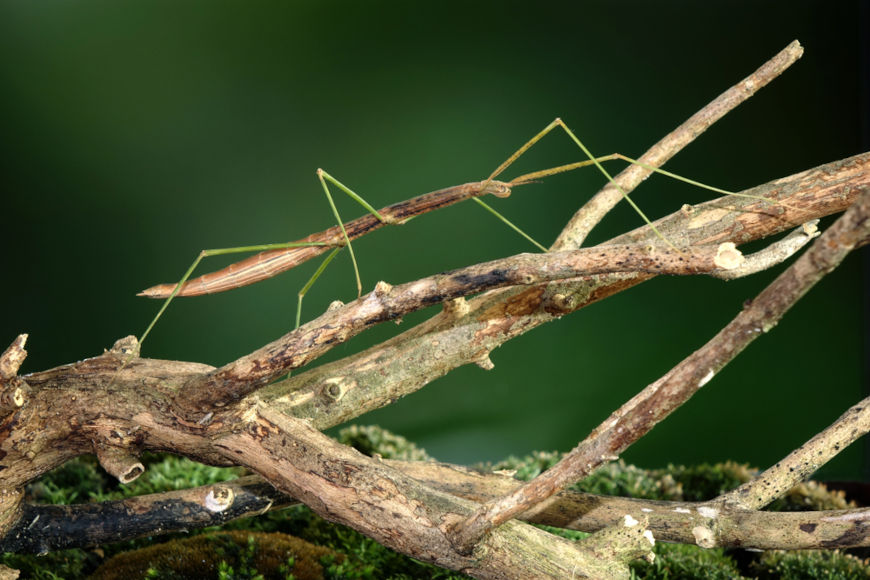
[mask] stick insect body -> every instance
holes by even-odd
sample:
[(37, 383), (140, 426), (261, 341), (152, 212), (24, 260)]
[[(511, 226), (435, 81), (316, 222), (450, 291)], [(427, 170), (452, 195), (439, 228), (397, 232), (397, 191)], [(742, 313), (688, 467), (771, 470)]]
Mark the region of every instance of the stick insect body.
[[(338, 225), (286, 245), (260, 253), (216, 271), (185, 282), (175, 296), (196, 296), (226, 291), (265, 280), (301, 264), (333, 248), (346, 246), (345, 233), (350, 242), (388, 224), (400, 224), (414, 217), (430, 211), (451, 205), (470, 198), (490, 194), (500, 197), (508, 197), (514, 184), (500, 181), (484, 181), (463, 184), (439, 190), (388, 206), (378, 211), (380, 218), (371, 212), (343, 225), (344, 233)], [(154, 298), (168, 298), (178, 284), (171, 283), (158, 285), (142, 291), (139, 295)]]
[[(140, 339), (141, 344), (175, 296), (195, 296), (220, 292), (248, 285), (273, 277), (331, 249), (330, 253), (298, 295), (296, 326), (300, 323), (302, 298), (322, 271), (340, 249), (346, 245), (351, 255), (359, 295), (362, 287), (351, 241), (385, 225), (403, 223), (416, 216), (469, 199), (474, 200), (543, 251), (548, 250), (478, 198), (488, 194), (503, 198), (509, 196), (513, 188), (552, 175), (587, 166), (594, 165), (622, 194), (624, 198), (661, 239), (670, 246), (674, 247), (655, 227), (643, 212), (614, 181), (611, 175), (602, 167), (601, 162), (618, 159), (639, 165), (644, 168), (721, 194), (740, 195), (700, 183), (639, 162), (618, 153), (596, 158), (563, 122), (557, 118), (514, 153), (485, 180), (450, 187), (432, 192), (376, 210), (356, 193), (321, 169), (317, 173), (338, 225), (294, 242), (202, 251), (178, 283), (157, 285), (142, 291), (139, 296), (165, 299), (164, 303)], [(525, 174), (510, 181), (497, 181), (497, 177), (532, 146), (556, 127), (562, 128), (586, 156), (587, 160)], [(217, 271), (188, 281), (195, 268), (204, 257), (250, 251), (262, 252)], [(343, 191), (363, 206), (369, 213), (345, 224), (341, 219), (328, 188), (327, 181)]]

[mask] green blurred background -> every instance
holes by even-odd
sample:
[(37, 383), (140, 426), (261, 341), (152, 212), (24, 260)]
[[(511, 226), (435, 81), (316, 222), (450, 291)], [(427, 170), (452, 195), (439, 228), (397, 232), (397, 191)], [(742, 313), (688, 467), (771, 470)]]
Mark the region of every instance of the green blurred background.
[[(333, 224), (314, 171), (321, 166), (379, 207), (434, 189), (485, 177), (514, 149), (559, 115), (599, 154), (618, 151), (633, 157), (797, 37), (807, 49), (804, 59), (674, 159), (668, 169), (733, 191), (861, 152), (860, 36), (868, 26), (857, 2), (359, 2), (3, 1), (0, 5), (0, 178), (2, 182), (2, 344), (28, 331), (27, 373), (98, 354), (120, 336), (140, 334), (160, 304), (134, 295), (152, 283), (176, 281), (200, 249), (288, 241)], [(659, 279), (514, 340), (492, 354), (495, 370), (464, 367), (393, 406), (362, 418), (408, 436), (442, 460), (467, 462), (544, 449), (568, 450), (621, 403), (706, 341), (775, 275), (769, 272), (749, 280)], [(645, 466), (731, 459), (766, 467), (806, 440), (862, 397), (861, 264), (855, 255), (817, 287), (773, 332), (762, 338), (678, 412), (625, 454), (626, 460)], [(222, 364), (292, 329), (296, 292), (316, 268), (314, 263), (248, 289), (174, 303), (144, 347), (144, 356)], [(355, 245), (366, 291), (379, 279), (398, 283), (449, 268), (530, 250), (529, 245), (472, 204), (463, 204), (365, 238)], [(551, 243), (571, 213), (602, 184), (601, 176), (586, 170), (520, 189), (496, 206), (544, 243)], [(639, 188), (635, 199), (653, 217), (708, 198), (705, 192), (655, 177)], [(311, 319), (333, 300), (356, 298), (351, 265), (343, 252), (305, 300), (304, 318)], [(554, 136), (530, 154), (509, 175), (576, 160), (581, 154), (562, 136)], [(408, 318), (401, 329), (389, 324), (339, 347), (326, 360), (349, 355), (432, 314), (428, 311)], [(863, 453), (855, 445), (824, 470), (823, 477), (860, 478)], [(594, 235), (597, 242), (642, 223), (628, 208), (619, 207)], [(346, 220), (362, 213), (352, 201), (338, 200)]]

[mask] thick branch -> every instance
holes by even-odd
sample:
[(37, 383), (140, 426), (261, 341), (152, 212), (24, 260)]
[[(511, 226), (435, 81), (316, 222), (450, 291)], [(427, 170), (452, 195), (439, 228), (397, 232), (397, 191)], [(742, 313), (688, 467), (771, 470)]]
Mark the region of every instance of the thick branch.
[(637, 556), (638, 545), (644, 545), (647, 552), (653, 547), (642, 536), (643, 528), (633, 529), (641, 534), (625, 535), (611, 545), (614, 558), (602, 560), (597, 540), (590, 539), (589, 544), (569, 542), (528, 525), (512, 522), (479, 544), (471, 555), (458, 553), (447, 538), (449, 528), (472, 512), (475, 504), (431, 489), (376, 459), (369, 458), (324, 436), (306, 422), (287, 418), (266, 408), (259, 408), (257, 417), (250, 420), (244, 427), (216, 440), (214, 445), (235, 461), (239, 461), (266, 478), (279, 489), (300, 499), (321, 516), (350, 526), (385, 545), (416, 558), (481, 578), (628, 578), (628, 570), (620, 554), (629, 559)]
[(231, 520), (258, 515), (272, 508), (279, 508), (295, 502), (258, 477), (250, 476), (232, 481), (186, 490), (144, 495), (124, 500), (72, 505), (52, 505), (24, 504), (21, 517), (0, 542), (0, 552), (39, 553), (74, 548), (83, 548), (143, 537), (225, 524)]

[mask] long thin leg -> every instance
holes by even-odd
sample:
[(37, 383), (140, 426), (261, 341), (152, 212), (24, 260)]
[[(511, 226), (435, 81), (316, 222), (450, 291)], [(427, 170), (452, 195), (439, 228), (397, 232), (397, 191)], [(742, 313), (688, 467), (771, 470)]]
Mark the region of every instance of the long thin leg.
[(302, 304), (304, 297), (308, 291), (321, 274), (340, 250), (342, 248), (336, 248), (331, 252), (329, 253), (308, 281), (298, 293), (297, 296), (297, 307), (294, 330), (301, 325), (301, 314)]
[[(159, 310), (139, 339), (140, 347), (162, 315), (190, 277), (203, 258), (220, 255), (249, 252), (258, 252), (299, 247), (310, 247), (332, 245), (324, 242), (293, 242), (289, 243), (269, 244), (230, 248), (202, 250), (161, 306)], [(326, 182), (328, 180), (356, 201), (379, 220), (385, 223), (390, 222), (361, 197), (323, 170), (318, 168), (317, 173), (334, 216), (341, 231), (345, 244), (349, 250), (355, 273), (358, 295), (361, 294), (361, 283), (357, 264), (351, 243)], [(341, 248), (337, 247), (330, 253), (303, 288), (298, 295), (298, 299), (296, 319), (296, 327), (299, 326), (302, 300), (305, 294)]]
[(164, 301), (159, 310), (139, 339), (140, 347), (162, 315), (190, 277), (203, 258), (214, 256), (247, 252), (264, 251), (289, 248), (294, 247), (303, 247), (322, 246), (327, 244), (317, 242), (305, 243), (290, 243), (268, 244), (229, 248), (202, 250), (184, 274), (168, 297)]
[[(651, 221), (628, 195), (614, 180), (601, 164), (602, 160), (617, 158), (616, 154), (599, 159), (594, 156), (589, 150), (564, 123), (560, 118), (556, 118), (542, 130), (522, 146), (495, 170), (489, 177), (487, 181), (492, 181), (497, 177), (537, 142), (557, 127), (562, 128), (588, 158), (588, 162), (594, 165), (607, 179), (610, 183), (614, 185), (624, 198), (654, 232), (660, 238), (666, 243), (675, 249), (674, 245), (661, 234)], [(566, 171), (580, 166), (575, 163), (552, 170), (545, 170), (522, 176), (522, 178), (529, 178), (521, 182), (526, 183), (535, 177), (530, 176), (543, 177), (559, 172)], [(491, 211), (495, 211), (480, 200), (476, 201)], [(520, 183), (519, 178), (511, 183), (516, 185)]]
[[(357, 263), (351, 242), (327, 185), (327, 180), (343, 191), (362, 206), (379, 220), (384, 223), (389, 223), (384, 217), (361, 197), (346, 186), (323, 170), (318, 168), (317, 174), (343, 237), (350, 254), (354, 270), (357, 288), (359, 297), (361, 294), (362, 286)], [(323, 269), (319, 269), (316, 276), (311, 279), (307, 285), (310, 288)]]
[[(614, 153), (596, 158), (560, 118), (556, 118), (515, 152), (492, 173), (486, 181), (492, 181), (502, 173), (531, 147), (555, 128), (560, 127), (587, 156), (587, 160), (538, 171), (522, 175), (508, 182), (513, 187), (524, 184), (552, 175), (573, 170), (585, 166), (594, 165), (619, 192), (659, 238), (673, 248), (677, 249), (654, 225), (645, 214), (604, 168), (601, 162), (619, 159), (685, 183), (721, 194), (752, 198), (767, 202), (773, 201), (766, 198), (729, 191), (702, 183), (641, 162), (619, 153)], [(533, 244), (543, 249), (539, 244), (527, 236), (482, 200), (475, 198), (476, 202), (530, 240)], [(789, 208), (788, 204), (781, 204)]]

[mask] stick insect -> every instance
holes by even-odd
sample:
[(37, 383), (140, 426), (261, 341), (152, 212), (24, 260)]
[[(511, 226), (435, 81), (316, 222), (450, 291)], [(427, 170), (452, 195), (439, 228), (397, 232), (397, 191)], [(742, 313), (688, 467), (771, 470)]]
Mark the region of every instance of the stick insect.
[[(140, 338), (140, 345), (176, 296), (196, 296), (226, 291), (262, 281), (295, 267), (312, 258), (329, 251), (328, 255), (297, 295), (296, 328), (300, 323), (302, 302), (305, 295), (336, 254), (346, 245), (350, 254), (359, 296), (362, 289), (358, 266), (353, 252), (352, 241), (385, 225), (401, 224), (419, 215), (469, 199), (475, 201), (544, 252), (548, 250), (479, 198), (488, 194), (503, 198), (509, 197), (513, 188), (553, 175), (593, 165), (615, 186), (629, 204), (665, 243), (676, 249), (656, 228), (645, 214), (602, 166), (602, 162), (619, 159), (667, 176), (720, 194), (755, 197), (723, 190), (642, 163), (619, 153), (595, 157), (561, 119), (557, 118), (523, 145), (484, 180), (450, 187), (432, 192), (376, 210), (360, 196), (322, 169), (317, 169), (317, 175), (338, 225), (294, 242), (203, 250), (177, 283), (161, 284), (142, 291), (139, 295), (164, 300), (163, 304)], [(521, 175), (509, 181), (501, 181), (496, 179), (532, 146), (556, 128), (561, 128), (583, 152), (587, 159), (572, 163)], [(368, 214), (346, 223), (342, 221), (329, 189), (329, 182), (366, 208)], [(260, 251), (255, 255), (214, 272), (188, 279), (204, 257)]]

